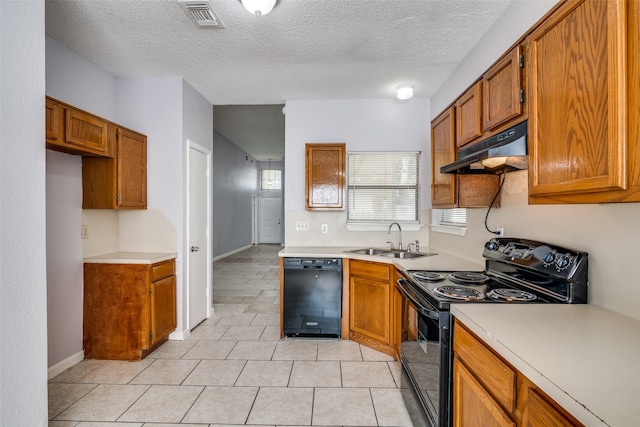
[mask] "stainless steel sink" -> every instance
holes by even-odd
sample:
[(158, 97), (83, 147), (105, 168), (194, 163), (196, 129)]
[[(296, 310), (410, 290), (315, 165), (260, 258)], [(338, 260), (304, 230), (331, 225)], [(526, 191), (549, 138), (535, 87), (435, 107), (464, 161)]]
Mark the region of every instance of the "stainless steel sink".
[(419, 258), (421, 257), (437, 255), (436, 253), (421, 253), (402, 251), (389, 251), (391, 252), (382, 253), (378, 255), (388, 257), (404, 259)]
[(389, 251), (389, 249), (373, 248), (361, 248), (363, 249), (358, 249), (346, 251), (344, 252), (351, 253), (369, 255), (379, 255), (390, 252)]

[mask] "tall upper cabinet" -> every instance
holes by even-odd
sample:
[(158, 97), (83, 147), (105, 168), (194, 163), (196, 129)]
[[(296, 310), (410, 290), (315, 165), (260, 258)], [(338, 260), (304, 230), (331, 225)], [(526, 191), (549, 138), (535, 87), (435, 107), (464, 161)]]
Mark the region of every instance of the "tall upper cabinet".
[(97, 157), (83, 157), (83, 209), (145, 209), (147, 205), (147, 136), (109, 122), (108, 135), (115, 149), (115, 158)]
[(306, 153), (305, 182), (306, 210), (344, 210), (345, 206), (346, 147), (346, 143), (308, 143), (305, 147)]
[(529, 172), (529, 203), (588, 203), (640, 201), (640, 159), (639, 48), (640, 32), (639, 27), (640, 1), (624, 1), (573, 0), (563, 3), (528, 36), (530, 116), (529, 127), (530, 167)]

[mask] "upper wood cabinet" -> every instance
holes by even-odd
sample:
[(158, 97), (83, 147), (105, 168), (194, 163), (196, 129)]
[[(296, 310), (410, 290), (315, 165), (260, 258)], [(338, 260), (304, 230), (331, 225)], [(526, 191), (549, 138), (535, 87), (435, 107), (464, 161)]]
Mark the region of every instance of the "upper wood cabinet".
[[(457, 149), (455, 138), (455, 106), (452, 106), (433, 120), (431, 125), (432, 179), (432, 208), (479, 207), (485, 207), (489, 206), (499, 187), (499, 176), (495, 175), (473, 174), (467, 175), (445, 174), (440, 172), (440, 167), (452, 162), (456, 159)], [(500, 201), (498, 197), (493, 206), (499, 206)]]
[(524, 96), (523, 74), (524, 64), (523, 46), (518, 45), (509, 52), (489, 69), (483, 76), (482, 80), (483, 98), (483, 110), (482, 119), (484, 132), (491, 131), (514, 119), (519, 119), (527, 111)]
[(449, 208), (456, 207), (457, 203), (457, 184), (456, 175), (452, 174), (444, 174), (440, 172), (440, 168), (445, 165), (453, 162), (456, 158), (455, 125), (455, 107), (451, 106), (440, 115), (432, 121), (431, 128), (432, 175), (431, 186), (432, 206), (435, 208)]
[(309, 142), (306, 146), (306, 167), (305, 194), (307, 210), (344, 210), (345, 206), (346, 147), (345, 143), (334, 143), (330, 144), (322, 143), (314, 144)]
[(47, 96), (45, 109), (46, 139), (47, 148), (70, 154), (92, 156), (113, 156), (107, 135), (107, 121), (89, 113), (63, 103)]
[(483, 93), (482, 90), (483, 82), (479, 81), (469, 89), (455, 102), (456, 144), (459, 147), (477, 139), (483, 135), (482, 118), (482, 97)]
[(528, 36), (530, 113), (529, 129), (530, 164), (529, 185), (530, 203), (592, 203), (626, 201), (640, 201), (640, 147), (638, 124), (640, 109), (638, 105), (638, 18), (639, 2), (580, 0), (571, 0), (562, 4), (538, 27)]
[(147, 140), (146, 136), (109, 122), (108, 135), (111, 142), (115, 147), (115, 158), (91, 157), (83, 157), (83, 209), (147, 209)]

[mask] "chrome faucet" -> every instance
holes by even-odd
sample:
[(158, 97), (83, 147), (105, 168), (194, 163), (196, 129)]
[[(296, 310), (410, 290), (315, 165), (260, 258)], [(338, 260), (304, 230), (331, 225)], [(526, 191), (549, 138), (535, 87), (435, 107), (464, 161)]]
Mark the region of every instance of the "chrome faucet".
[(396, 225), (398, 229), (399, 235), (398, 246), (398, 250), (402, 250), (402, 232), (400, 224), (396, 222), (394, 222), (390, 224), (387, 234), (390, 234), (392, 229), (393, 225)]

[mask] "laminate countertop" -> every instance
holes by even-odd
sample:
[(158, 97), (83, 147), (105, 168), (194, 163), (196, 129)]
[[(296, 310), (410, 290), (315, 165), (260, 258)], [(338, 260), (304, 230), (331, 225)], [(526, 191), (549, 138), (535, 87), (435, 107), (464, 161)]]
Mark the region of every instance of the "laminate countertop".
[(164, 253), (142, 252), (114, 252), (85, 258), (84, 259), (84, 263), (98, 263), (121, 264), (152, 264), (177, 258), (177, 253)]
[(353, 253), (348, 251), (364, 248), (363, 246), (355, 247), (285, 247), (279, 253), (280, 257), (336, 258), (345, 258), (393, 264), (401, 270), (427, 270), (450, 271), (483, 271), (486, 266), (482, 263), (477, 263), (434, 248), (426, 247), (421, 247), (419, 252), (431, 255), (418, 258), (406, 259), (394, 258), (378, 255), (366, 255)]
[(640, 426), (640, 321), (593, 305), (533, 304), (451, 304), (451, 313), (505, 359), (586, 426), (608, 426), (623, 427)]

